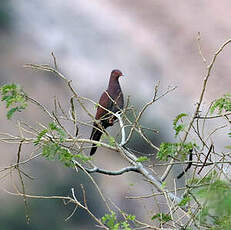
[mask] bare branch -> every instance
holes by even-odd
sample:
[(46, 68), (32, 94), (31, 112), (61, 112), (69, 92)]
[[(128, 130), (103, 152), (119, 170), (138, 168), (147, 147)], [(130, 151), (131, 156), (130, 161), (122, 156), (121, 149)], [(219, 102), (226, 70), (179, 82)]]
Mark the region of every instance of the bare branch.
[(203, 62), (206, 63), (207, 61), (204, 55), (203, 54), (201, 47), (200, 40), (200, 32), (198, 32), (197, 37), (197, 42), (198, 50)]
[(138, 167), (136, 166), (131, 166), (123, 168), (120, 170), (114, 171), (102, 169), (95, 167), (91, 169), (89, 169), (85, 168), (85, 170), (89, 173), (100, 173), (102, 174), (114, 176), (121, 175), (128, 172), (137, 172), (139, 173)]
[(214, 146), (212, 143), (211, 145), (208, 152), (206, 156), (203, 164), (201, 168), (198, 172), (199, 175), (200, 173), (205, 166), (209, 156), (211, 152), (214, 147)]
[(20, 179), (21, 184), (22, 188), (23, 197), (25, 209), (25, 212), (26, 220), (28, 224), (30, 223), (29, 210), (29, 209), (27, 201), (25, 194), (25, 187), (21, 173), (19, 166), (20, 158), (21, 151), (22, 147), (23, 141), (21, 141), (18, 148), (17, 159), (17, 163), (15, 167), (17, 168), (19, 177)]
[(54, 64), (56, 71), (58, 69), (57, 64), (56, 58), (54, 54), (54, 52), (51, 52), (52, 57), (53, 57)]

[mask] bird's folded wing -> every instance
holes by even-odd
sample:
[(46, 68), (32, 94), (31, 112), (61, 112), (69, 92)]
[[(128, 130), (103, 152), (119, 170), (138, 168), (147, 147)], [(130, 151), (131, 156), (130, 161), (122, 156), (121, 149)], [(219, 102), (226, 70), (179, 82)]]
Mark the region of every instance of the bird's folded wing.
[(102, 105), (100, 106), (98, 106), (96, 114), (95, 119), (98, 120), (102, 118), (108, 113), (104, 108), (108, 109), (110, 111), (113, 105), (113, 103), (109, 97), (108, 96), (106, 92), (103, 92), (103, 93), (100, 98), (99, 103), (99, 105)]

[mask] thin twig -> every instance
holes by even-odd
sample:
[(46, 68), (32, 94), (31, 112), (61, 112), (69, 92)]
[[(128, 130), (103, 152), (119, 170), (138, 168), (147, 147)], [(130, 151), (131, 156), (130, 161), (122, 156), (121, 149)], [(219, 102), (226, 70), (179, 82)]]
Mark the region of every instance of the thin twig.
[(203, 62), (206, 63), (207, 62), (205, 56), (203, 54), (200, 43), (200, 32), (198, 32), (197, 37), (197, 42), (198, 50)]
[(53, 51), (52, 53), (51, 51), (51, 54), (53, 58), (55, 69), (58, 70), (56, 58)]
[(22, 188), (23, 197), (25, 209), (25, 213), (27, 224), (31, 223), (30, 222), (29, 212), (29, 208), (25, 194), (25, 187), (21, 173), (19, 166), (20, 158), (21, 151), (23, 142), (23, 140), (22, 140), (19, 145), (18, 149), (17, 158), (17, 162), (16, 166), (15, 166), (18, 171), (18, 173), (20, 180)]
[(212, 143), (207, 154), (205, 158), (204, 162), (202, 166), (198, 172), (199, 175), (200, 173), (205, 166), (209, 156), (211, 152), (214, 147), (214, 146)]

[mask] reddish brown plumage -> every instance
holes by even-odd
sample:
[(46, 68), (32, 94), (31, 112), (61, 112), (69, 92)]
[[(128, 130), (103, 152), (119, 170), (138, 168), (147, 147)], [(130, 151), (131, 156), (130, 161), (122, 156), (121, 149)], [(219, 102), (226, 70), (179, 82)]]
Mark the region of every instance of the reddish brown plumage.
[[(115, 113), (121, 109), (123, 109), (124, 102), (123, 97), (123, 96), (120, 85), (118, 81), (119, 77), (123, 75), (121, 71), (119, 70), (113, 70), (110, 77), (109, 84), (107, 89), (101, 96), (98, 104), (102, 106), (98, 106), (96, 114), (95, 119), (100, 121), (101, 126), (105, 129), (108, 127), (113, 125), (113, 121), (117, 118), (111, 114), (107, 111), (108, 110), (112, 112)], [(95, 122), (94, 121), (92, 132), (90, 138), (92, 140), (99, 141), (102, 134), (102, 128)], [(97, 148), (98, 147), (94, 144), (93, 144), (90, 152), (90, 156), (94, 154)], [(108, 109), (106, 110), (104, 108)]]

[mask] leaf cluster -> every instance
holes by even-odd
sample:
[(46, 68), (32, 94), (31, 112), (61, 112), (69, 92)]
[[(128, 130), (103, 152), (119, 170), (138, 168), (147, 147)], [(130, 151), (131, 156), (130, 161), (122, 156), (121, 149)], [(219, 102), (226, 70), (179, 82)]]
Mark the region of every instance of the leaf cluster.
[(5, 84), (7, 85), (3, 85), (0, 89), (1, 93), (1, 101), (5, 101), (6, 103), (6, 108), (8, 109), (7, 114), (7, 118), (10, 120), (15, 112), (20, 112), (26, 108), (27, 106), (27, 98), (25, 93), (21, 87), (19, 85), (15, 84)]
[(179, 133), (185, 129), (185, 124), (181, 123), (183, 124), (178, 124), (181, 119), (182, 121), (182, 118), (188, 116), (186, 113), (180, 113), (180, 114), (176, 116), (176, 117), (173, 121), (173, 128), (175, 131), (175, 137), (177, 137)]
[[(65, 166), (70, 167), (74, 167), (74, 163), (73, 161), (74, 159), (78, 159), (84, 162), (85, 162), (91, 159), (90, 157), (87, 157), (81, 154), (72, 154), (68, 148), (64, 146), (66, 135), (65, 131), (54, 123), (49, 123), (48, 128), (43, 130), (38, 134), (37, 138), (34, 142), (35, 145), (42, 144), (42, 155), (48, 159), (49, 160), (57, 160), (64, 164)], [(42, 142), (42, 138), (46, 136), (48, 133), (48, 140)], [(50, 137), (53, 136), (53, 138)]]
[(165, 142), (161, 143), (159, 150), (157, 154), (157, 158), (160, 160), (165, 161), (167, 161), (169, 157), (173, 157), (178, 153), (182, 160), (186, 159), (186, 156), (191, 152), (189, 151), (196, 147), (197, 147), (196, 144), (191, 142), (187, 143), (170, 143)]
[(42, 151), (42, 155), (45, 157), (49, 160), (58, 160), (64, 164), (65, 166), (70, 167), (74, 167), (73, 158), (76, 155), (71, 154), (69, 150), (67, 148), (63, 147), (62, 147), (57, 143), (48, 142), (48, 143), (43, 146)]
[(216, 100), (215, 101), (212, 105), (210, 109), (210, 112), (211, 114), (214, 113), (215, 110), (218, 110), (218, 114), (221, 114), (223, 110), (224, 111), (226, 112), (231, 111), (231, 94), (225, 94), (224, 96)]
[(130, 230), (132, 229), (128, 221), (130, 221), (134, 222), (134, 221), (136, 217), (133, 215), (126, 215), (126, 220), (124, 221), (119, 221), (118, 222), (117, 217), (114, 211), (110, 211), (112, 212), (109, 214), (105, 214), (101, 219), (103, 223), (104, 224), (111, 230), (120, 230), (118, 229), (125, 230)]
[(153, 215), (151, 219), (154, 220), (156, 219), (163, 223), (165, 223), (173, 219), (172, 218), (169, 214), (162, 213), (158, 213), (154, 215), (154, 217)]

